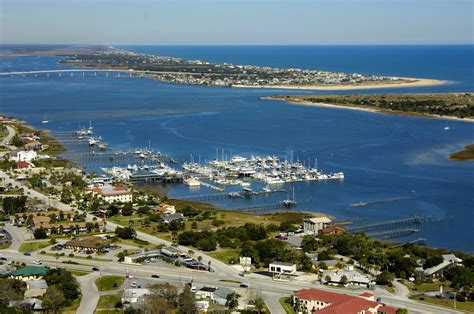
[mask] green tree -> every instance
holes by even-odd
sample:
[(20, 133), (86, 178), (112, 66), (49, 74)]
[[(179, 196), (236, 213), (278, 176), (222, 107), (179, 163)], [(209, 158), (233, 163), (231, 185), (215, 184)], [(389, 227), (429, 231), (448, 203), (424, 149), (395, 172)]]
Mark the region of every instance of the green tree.
[(190, 284), (186, 284), (184, 288), (182, 293), (179, 296), (178, 300), (178, 304), (179, 312), (185, 314), (192, 314), (197, 313), (197, 310), (195, 306), (195, 300), (194, 295), (191, 291), (191, 287)]
[(43, 239), (47, 238), (47, 236), (46, 229), (42, 228), (38, 228), (34, 230), (34, 235), (35, 239)]
[(43, 302), (43, 306), (48, 310), (54, 313), (57, 313), (63, 304), (65, 300), (64, 294), (63, 293), (60, 288), (59, 288), (55, 285), (51, 285), (53, 286), (49, 286), (44, 296)]
[(233, 309), (237, 307), (238, 307), (239, 302), (238, 301), (240, 297), (240, 295), (235, 292), (231, 293), (232, 294), (227, 295), (226, 300), (226, 305), (229, 309)]

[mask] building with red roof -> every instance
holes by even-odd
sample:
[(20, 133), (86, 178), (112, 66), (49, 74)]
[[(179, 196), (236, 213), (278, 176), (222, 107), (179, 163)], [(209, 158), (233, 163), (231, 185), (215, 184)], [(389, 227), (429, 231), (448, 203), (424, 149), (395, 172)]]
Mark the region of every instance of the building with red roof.
[(368, 292), (363, 293), (357, 296), (354, 296), (317, 289), (304, 289), (297, 291), (294, 297), (294, 302), (299, 308), (296, 310), (303, 313), (340, 314), (352, 314), (386, 313), (389, 314), (396, 313), (396, 309), (391, 307), (383, 306), (383, 304), (376, 302), (373, 294)]
[(331, 226), (325, 228), (321, 230), (321, 233), (326, 235), (335, 234), (340, 234), (345, 232), (345, 229), (339, 226), (335, 225), (331, 225)]
[(24, 169), (30, 169), (35, 167), (33, 163), (26, 161), (17, 161), (16, 164), (17, 168)]
[(104, 200), (105, 202), (110, 203), (119, 202), (123, 203), (132, 202), (133, 198), (133, 194), (128, 188), (124, 187), (115, 187), (107, 185), (102, 187), (95, 187), (86, 189), (86, 191), (90, 192), (94, 195)]

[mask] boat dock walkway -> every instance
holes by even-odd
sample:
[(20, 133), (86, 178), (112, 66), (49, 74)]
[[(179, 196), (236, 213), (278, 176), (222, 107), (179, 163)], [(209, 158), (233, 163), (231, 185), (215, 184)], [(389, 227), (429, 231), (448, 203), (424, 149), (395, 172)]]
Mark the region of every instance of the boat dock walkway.
[(220, 192), (224, 192), (225, 190), (224, 188), (218, 187), (216, 186), (203, 181), (200, 181), (200, 184), (204, 186)]
[(389, 239), (407, 236), (412, 234), (421, 232), (421, 230), (416, 228), (406, 228), (402, 229), (398, 229), (385, 231), (382, 231), (374, 233), (367, 234), (370, 238), (383, 239)]
[(347, 229), (347, 232), (351, 233), (364, 232), (368, 233), (372, 231), (383, 229), (387, 229), (401, 227), (408, 225), (415, 224), (420, 224), (423, 217), (415, 215), (415, 216), (407, 218), (384, 221), (377, 223), (355, 226)]

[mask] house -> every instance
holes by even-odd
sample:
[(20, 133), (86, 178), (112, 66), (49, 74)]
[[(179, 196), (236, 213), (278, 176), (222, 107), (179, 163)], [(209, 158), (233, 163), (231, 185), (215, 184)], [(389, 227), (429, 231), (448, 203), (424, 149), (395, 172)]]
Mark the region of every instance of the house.
[(269, 272), (280, 274), (295, 274), (296, 272), (296, 264), (291, 263), (277, 262), (273, 262), (269, 264)]
[(196, 299), (205, 299), (209, 300), (214, 303), (222, 305), (225, 305), (227, 301), (227, 296), (230, 294), (234, 293), (234, 291), (228, 288), (222, 287), (204, 287), (202, 288), (196, 292)]
[(14, 301), (10, 301), (8, 306), (11, 307), (15, 307), (26, 306), (31, 309), (34, 313), (45, 313), (45, 310), (42, 304), (43, 301), (37, 298), (25, 298), (24, 300)]
[(170, 223), (174, 221), (180, 221), (184, 220), (184, 216), (180, 213), (175, 213), (173, 214), (165, 214), (161, 215), (160, 219), (161, 217), (162, 222), (166, 223)]
[(20, 169), (31, 169), (35, 167), (36, 166), (32, 163), (27, 161), (17, 161), (16, 164), (17, 168)]
[(65, 248), (76, 250), (84, 250), (92, 252), (99, 252), (103, 250), (109, 243), (108, 241), (100, 237), (88, 237), (86, 238), (78, 239), (67, 241), (64, 245)]
[(123, 289), (122, 293), (122, 297), (121, 299), (122, 303), (128, 302), (129, 303), (136, 303), (141, 299), (150, 294), (150, 290), (146, 288), (131, 288), (129, 289)]
[(25, 161), (30, 162), (38, 157), (36, 151), (30, 150), (31, 151), (19, 150), (11, 152), (8, 156), (10, 160), (18, 162), (19, 161)]
[[(296, 292), (294, 296), (294, 303), (298, 307), (295, 311), (305, 313), (316, 313), (327, 314), (331, 313), (338, 314), (361, 314), (378, 313), (378, 311), (383, 305), (374, 301), (373, 295), (365, 293), (357, 296), (352, 296), (340, 293), (331, 292), (317, 289), (303, 289)], [(396, 312), (396, 308), (384, 307), (385, 311), (389, 309)]]
[(41, 297), (46, 293), (48, 286), (45, 280), (43, 279), (39, 279), (41, 280), (30, 280), (26, 281), (27, 289), (24, 294), (25, 299), (26, 298), (32, 298)]
[(345, 229), (336, 225), (332, 225), (330, 226), (325, 228), (321, 230), (321, 233), (325, 235), (340, 234), (345, 232)]
[[(348, 285), (369, 287), (373, 280), (372, 278), (366, 275), (363, 275), (355, 271), (351, 270), (325, 270), (321, 272), (321, 282), (330, 285), (341, 285), (348, 286)], [(344, 283), (342, 279), (343, 279), (344, 275), (348, 282)]]
[(128, 188), (124, 187), (116, 187), (105, 185), (101, 187), (86, 188), (86, 192), (92, 193), (92, 195), (104, 200), (105, 202), (110, 203), (119, 202), (124, 203), (133, 202), (133, 194)]
[(157, 212), (159, 212), (165, 214), (175, 214), (176, 212), (175, 206), (174, 205), (170, 205), (163, 203), (162, 203), (154, 210)]
[(449, 262), (457, 265), (461, 265), (463, 261), (463, 260), (457, 257), (453, 254), (445, 254), (447, 255), (442, 255), (444, 261), (448, 261)]
[(38, 266), (26, 266), (22, 268), (19, 268), (9, 273), (10, 278), (24, 281), (35, 280), (41, 279), (48, 271), (48, 269), (44, 267)]
[(305, 219), (303, 222), (303, 229), (306, 234), (316, 234), (321, 230), (328, 227), (331, 223), (332, 221), (328, 217), (322, 216), (324, 217), (320, 217)]
[(444, 273), (445, 270), (453, 266), (455, 264), (446, 260), (441, 263), (437, 265), (424, 270), (423, 275), (426, 279), (427, 277), (431, 278), (438, 278), (443, 277)]

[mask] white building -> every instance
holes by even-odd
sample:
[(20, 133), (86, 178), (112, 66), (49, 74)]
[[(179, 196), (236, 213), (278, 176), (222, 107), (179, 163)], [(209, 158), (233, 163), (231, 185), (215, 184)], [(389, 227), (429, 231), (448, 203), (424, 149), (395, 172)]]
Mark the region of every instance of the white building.
[(273, 262), (269, 264), (269, 272), (280, 274), (292, 274), (296, 273), (296, 264), (280, 262)]
[(145, 296), (150, 294), (150, 290), (146, 288), (132, 288), (130, 289), (123, 289), (122, 297), (121, 299), (122, 303), (128, 302), (134, 304), (132, 303), (136, 303), (140, 298), (146, 297)]
[(442, 255), (444, 261), (446, 261), (457, 265), (461, 265), (463, 261), (461, 259), (457, 257), (453, 254), (445, 254), (447, 255)]
[(105, 202), (110, 203), (119, 202), (124, 203), (133, 202), (133, 194), (128, 188), (124, 187), (115, 187), (106, 185), (108, 186), (89, 188), (85, 190), (90, 192), (95, 196), (97, 196), (105, 201)]
[(12, 153), (10, 157), (10, 160), (17, 161), (15, 162), (22, 161), (30, 162), (38, 157), (36, 151), (30, 150), (32, 151), (25, 151), (21, 150), (23, 151), (17, 151)]
[(306, 219), (303, 222), (303, 228), (305, 233), (310, 234), (316, 234), (321, 230), (329, 226), (332, 222), (328, 217), (322, 216), (324, 217), (321, 217)]

